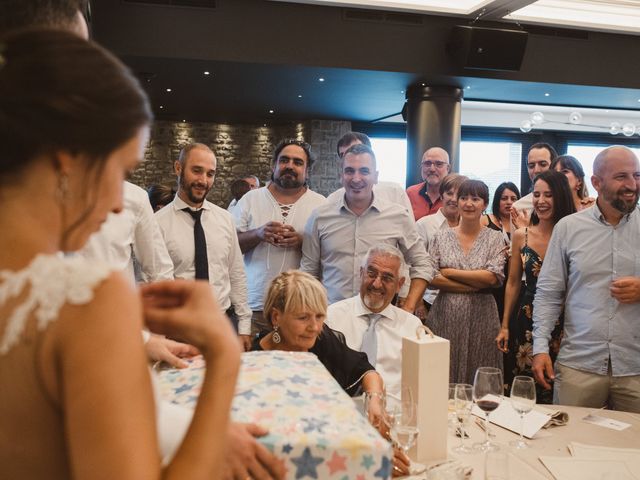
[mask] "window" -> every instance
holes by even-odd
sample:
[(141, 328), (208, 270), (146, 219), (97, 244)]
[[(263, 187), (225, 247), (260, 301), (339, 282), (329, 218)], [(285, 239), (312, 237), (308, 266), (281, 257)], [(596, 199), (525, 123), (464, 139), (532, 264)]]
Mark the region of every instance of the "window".
[(371, 138), (372, 148), (375, 153), (377, 161), (377, 168), (379, 172), (378, 181), (384, 181), (395, 182), (404, 187), (406, 180), (406, 159), (407, 151), (406, 140), (403, 138)]
[(489, 205), (491, 205), (494, 193), (499, 184), (508, 180), (519, 187), (521, 178), (521, 161), (522, 147), (521, 143), (504, 141), (462, 141), (460, 145), (460, 173), (470, 178), (482, 180), (488, 185), (490, 194)]
[[(590, 197), (596, 197), (597, 193), (593, 187), (590, 180), (593, 173), (592, 169), (594, 160), (597, 154), (610, 145), (590, 145), (568, 144), (567, 149), (567, 154), (573, 156), (579, 160), (585, 173), (585, 182), (588, 188)], [(636, 147), (637, 148), (629, 147), (636, 155), (640, 157), (640, 148)]]

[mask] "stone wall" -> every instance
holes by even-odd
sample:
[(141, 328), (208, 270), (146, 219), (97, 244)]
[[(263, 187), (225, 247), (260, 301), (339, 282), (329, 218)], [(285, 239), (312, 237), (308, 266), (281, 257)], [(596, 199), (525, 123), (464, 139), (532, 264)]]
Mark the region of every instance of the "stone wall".
[(336, 151), (336, 145), (339, 138), (351, 128), (350, 122), (341, 121), (311, 120), (302, 122), (279, 125), (236, 125), (205, 123), (191, 123), (160, 121), (155, 122), (145, 154), (145, 161), (136, 171), (131, 181), (145, 188), (153, 184), (160, 183), (175, 185), (176, 179), (173, 169), (173, 163), (177, 158), (180, 150), (186, 143), (197, 142), (206, 144), (215, 152), (217, 160), (217, 172), (214, 186), (208, 198), (211, 202), (226, 208), (231, 198), (229, 187), (234, 180), (243, 175), (256, 175), (263, 182), (270, 178), (272, 153), (279, 141), (285, 138), (294, 138), (304, 140), (311, 144), (316, 161), (312, 168), (309, 183), (312, 189), (326, 196), (339, 187), (339, 166)]

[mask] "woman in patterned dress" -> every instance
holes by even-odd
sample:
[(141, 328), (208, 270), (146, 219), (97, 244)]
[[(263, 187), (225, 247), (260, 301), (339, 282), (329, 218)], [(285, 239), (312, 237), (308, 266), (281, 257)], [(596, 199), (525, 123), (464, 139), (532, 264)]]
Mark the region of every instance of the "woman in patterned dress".
[(503, 280), (503, 267), (505, 260), (505, 245), (501, 233), (482, 226), (480, 220), (489, 200), (488, 186), (477, 180), (467, 180), (458, 188), (458, 206), (460, 213), (460, 224), (456, 227), (439, 231), (430, 243), (429, 250), (434, 266), (438, 273), (430, 285), (441, 290), (428, 314), (427, 323), (437, 335), (450, 340), (451, 355), (450, 366), (450, 383), (472, 383), (476, 369), (481, 366), (502, 367), (502, 354), (491, 347), (500, 326), (497, 308), (491, 289), (500, 285)]
[[(565, 216), (576, 212), (566, 176), (558, 172), (550, 170), (540, 174), (534, 179), (533, 194), (533, 210), (530, 226), (516, 230), (512, 236), (512, 255), (509, 264), (509, 274), (505, 294), (505, 307), (500, 331), (495, 340), (499, 350), (505, 353), (505, 388), (507, 393), (514, 376), (521, 375), (533, 376), (531, 371), (532, 357), (532, 324), (533, 302), (538, 277), (554, 225)], [(550, 345), (550, 354), (554, 362), (559, 350), (562, 332), (562, 318), (558, 318)], [(541, 388), (537, 385), (537, 403), (551, 403), (552, 392)], [(521, 293), (521, 279), (524, 270), (525, 276), (525, 288)], [(518, 307), (516, 313), (511, 315), (517, 303)]]

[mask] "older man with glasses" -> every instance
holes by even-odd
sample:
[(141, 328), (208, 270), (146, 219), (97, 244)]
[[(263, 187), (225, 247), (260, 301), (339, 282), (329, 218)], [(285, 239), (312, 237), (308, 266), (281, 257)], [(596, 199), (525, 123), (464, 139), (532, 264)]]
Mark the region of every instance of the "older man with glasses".
[(437, 213), (442, 205), (442, 199), (439, 192), (441, 182), (450, 171), (449, 155), (442, 147), (431, 147), (425, 151), (421, 163), (421, 174), (423, 182), (407, 188), (407, 194), (411, 203), (414, 216), (416, 221), (425, 216)]

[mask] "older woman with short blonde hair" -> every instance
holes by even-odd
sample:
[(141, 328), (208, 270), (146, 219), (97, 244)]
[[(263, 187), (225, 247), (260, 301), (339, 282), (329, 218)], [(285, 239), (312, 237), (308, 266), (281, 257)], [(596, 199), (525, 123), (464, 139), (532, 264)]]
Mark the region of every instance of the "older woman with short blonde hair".
[(327, 297), (326, 290), (319, 281), (309, 274), (296, 270), (292, 270), (282, 273), (273, 279), (267, 292), (264, 307), (265, 318), (271, 323), (273, 330), (258, 337), (252, 346), (252, 350), (308, 351), (314, 353), (336, 380), (349, 395), (354, 396), (364, 392), (383, 392), (384, 386), (381, 377), (369, 363), (366, 354), (352, 350), (347, 346), (342, 334), (329, 328), (324, 324), (327, 308)]

